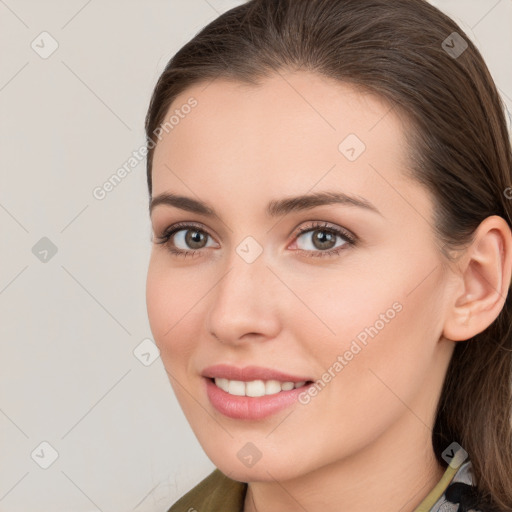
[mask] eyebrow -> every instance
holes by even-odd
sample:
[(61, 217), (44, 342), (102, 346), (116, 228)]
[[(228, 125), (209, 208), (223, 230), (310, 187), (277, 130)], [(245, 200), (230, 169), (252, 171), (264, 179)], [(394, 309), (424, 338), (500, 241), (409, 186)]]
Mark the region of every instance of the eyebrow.
[[(366, 199), (359, 196), (353, 196), (340, 192), (332, 192), (326, 191), (274, 200), (271, 200), (267, 205), (266, 214), (271, 217), (276, 217), (290, 213), (306, 210), (319, 206), (337, 204), (359, 207), (376, 213), (383, 216), (376, 206)], [(170, 206), (208, 217), (218, 216), (214, 209), (204, 202), (189, 197), (168, 193), (162, 193), (151, 200), (149, 208), (151, 214), (155, 207), (162, 205)]]

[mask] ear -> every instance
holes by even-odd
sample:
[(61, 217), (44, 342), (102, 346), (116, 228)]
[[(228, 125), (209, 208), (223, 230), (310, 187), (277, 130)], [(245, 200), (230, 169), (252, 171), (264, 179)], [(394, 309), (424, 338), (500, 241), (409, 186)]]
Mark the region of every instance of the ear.
[(453, 341), (467, 340), (485, 330), (498, 316), (504, 305), (511, 284), (512, 262), (512, 235), (509, 225), (502, 217), (495, 215), (486, 218), (477, 228), (473, 242), (465, 250), (458, 264), (458, 273), (449, 310), (444, 324), (443, 337)]

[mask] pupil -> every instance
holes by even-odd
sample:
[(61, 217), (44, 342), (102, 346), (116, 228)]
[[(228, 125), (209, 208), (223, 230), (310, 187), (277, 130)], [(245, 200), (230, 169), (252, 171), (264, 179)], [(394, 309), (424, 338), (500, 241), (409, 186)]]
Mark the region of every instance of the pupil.
[(326, 248), (325, 243), (329, 244), (329, 242), (332, 242), (334, 238), (334, 234), (324, 231), (320, 231), (316, 232), (318, 233), (316, 237), (314, 239), (320, 243), (320, 248)]
[(201, 232), (197, 231), (189, 231), (186, 238), (187, 238), (187, 243), (192, 246), (196, 243), (200, 243), (203, 234)]

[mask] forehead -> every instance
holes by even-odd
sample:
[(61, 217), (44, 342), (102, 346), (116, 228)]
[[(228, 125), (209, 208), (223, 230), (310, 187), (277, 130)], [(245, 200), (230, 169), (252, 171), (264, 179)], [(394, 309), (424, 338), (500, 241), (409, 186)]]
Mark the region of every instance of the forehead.
[[(188, 88), (174, 100), (165, 118), (175, 117), (171, 129), (164, 131), (155, 149), (153, 163), (153, 195), (170, 190), (186, 192), (189, 185), (199, 197), (206, 191), (222, 196), (223, 190), (243, 187), (253, 194), (263, 193), (269, 196), (304, 193), (315, 187), (323, 190), (330, 188), (373, 197), (371, 202), (389, 203), (396, 202), (398, 193), (388, 186), (390, 182), (406, 187), (415, 186), (406, 180), (403, 172), (408, 165), (405, 135), (407, 129), (403, 120), (388, 102), (378, 96), (363, 91), (350, 84), (342, 83), (313, 73), (299, 72), (283, 72), (264, 79), (256, 86), (220, 78)], [(184, 108), (192, 99), (197, 103), (193, 108)]]
[[(175, 98), (164, 119), (169, 120), (173, 113), (181, 114), (179, 120), (175, 114), (171, 129), (176, 146), (188, 136), (189, 127), (202, 142), (210, 141), (223, 145), (227, 144), (226, 135), (230, 135), (240, 142), (245, 138), (247, 147), (255, 137), (273, 147), (274, 134), (286, 135), (284, 142), (292, 143), (305, 138), (312, 144), (324, 139), (336, 141), (353, 132), (362, 139), (373, 139), (368, 132), (372, 131), (385, 119), (386, 132), (392, 129), (391, 137), (398, 143), (402, 137), (402, 127), (396, 112), (392, 112), (391, 105), (383, 98), (362, 90), (351, 84), (337, 81), (315, 73), (307, 72), (283, 72), (262, 79), (255, 85), (219, 78), (209, 82), (197, 84), (187, 89)], [(191, 109), (186, 105), (193, 97), (198, 105)]]

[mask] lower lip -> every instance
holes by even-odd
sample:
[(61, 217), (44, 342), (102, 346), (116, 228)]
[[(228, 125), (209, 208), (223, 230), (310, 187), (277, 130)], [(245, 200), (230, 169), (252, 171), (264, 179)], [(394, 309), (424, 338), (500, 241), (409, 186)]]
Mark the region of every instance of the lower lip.
[(205, 378), (206, 384), (206, 390), (209, 400), (216, 410), (228, 417), (236, 419), (253, 420), (257, 420), (262, 419), (278, 412), (288, 407), (293, 403), (298, 401), (298, 396), (312, 384), (307, 384), (298, 388), (269, 395), (258, 397), (238, 396), (229, 394), (220, 388), (209, 378)]

